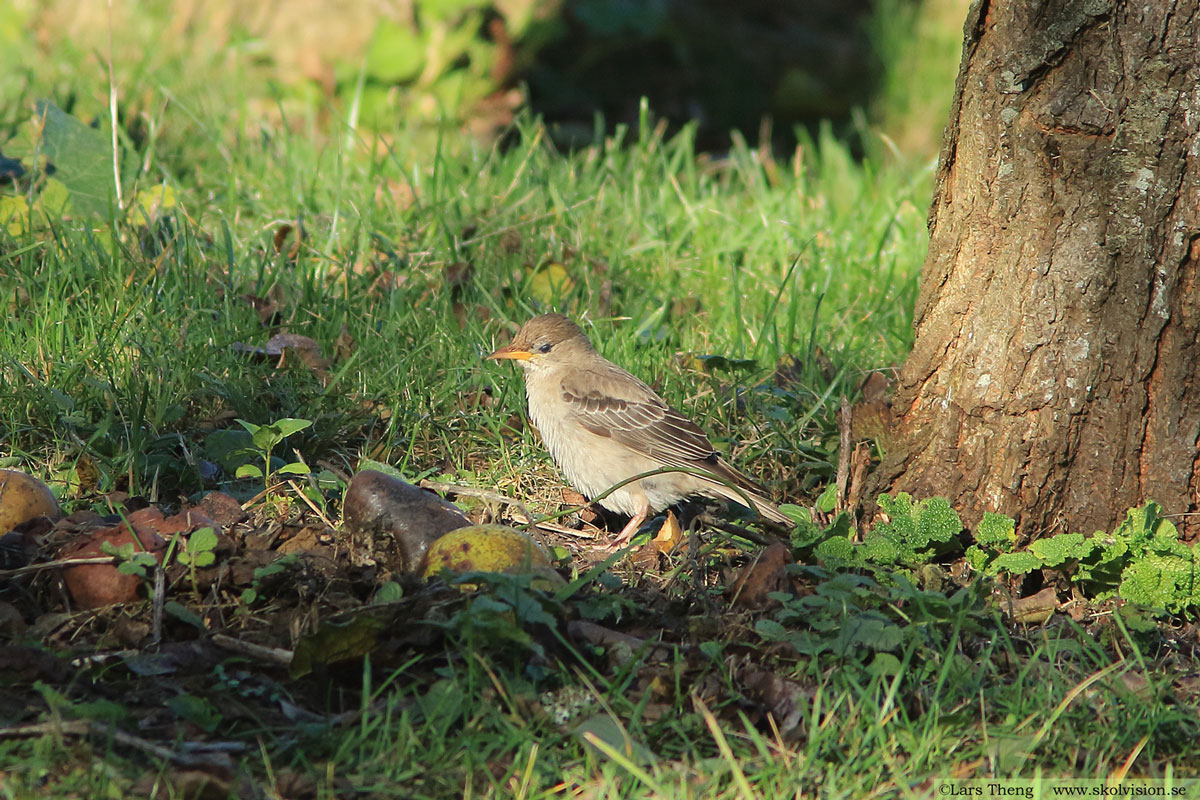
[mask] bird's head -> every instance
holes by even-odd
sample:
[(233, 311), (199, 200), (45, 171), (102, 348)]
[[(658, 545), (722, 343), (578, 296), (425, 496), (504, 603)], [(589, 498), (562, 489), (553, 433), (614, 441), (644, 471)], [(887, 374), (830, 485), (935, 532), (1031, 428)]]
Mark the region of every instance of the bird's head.
[(579, 327), (566, 316), (559, 314), (544, 314), (531, 319), (522, 326), (509, 345), (496, 350), (486, 358), (495, 360), (506, 359), (516, 360), (526, 370), (548, 368), (568, 363), (578, 355), (593, 352), (592, 345)]

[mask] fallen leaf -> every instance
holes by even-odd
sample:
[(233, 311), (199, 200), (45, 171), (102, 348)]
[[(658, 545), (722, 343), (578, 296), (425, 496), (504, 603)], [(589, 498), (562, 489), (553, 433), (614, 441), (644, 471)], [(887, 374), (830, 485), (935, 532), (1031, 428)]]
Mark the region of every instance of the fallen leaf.
[(1039, 624), (1048, 620), (1058, 607), (1057, 591), (1052, 587), (1046, 587), (1035, 595), (1014, 599), (1009, 603), (1001, 604), (1014, 622), (1026, 624)]
[(668, 510), (667, 518), (655, 536), (648, 544), (648, 549), (664, 554), (668, 554), (676, 548), (683, 539), (683, 531), (673, 511)]
[(745, 609), (760, 609), (767, 606), (772, 602), (768, 596), (771, 592), (784, 591), (791, 585), (785, 568), (794, 561), (786, 545), (778, 542), (769, 546), (758, 554), (755, 560), (746, 565), (729, 584), (726, 593), (734, 607)]
[(528, 280), (530, 294), (544, 305), (552, 305), (558, 299), (566, 295), (573, 289), (575, 284), (564, 265), (555, 260), (538, 269), (527, 268), (526, 273)]

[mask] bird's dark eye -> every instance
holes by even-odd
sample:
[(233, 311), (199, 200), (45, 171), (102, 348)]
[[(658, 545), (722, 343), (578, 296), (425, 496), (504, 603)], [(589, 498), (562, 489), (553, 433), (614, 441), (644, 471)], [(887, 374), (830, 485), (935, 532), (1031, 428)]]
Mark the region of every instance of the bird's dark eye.
[(543, 343), (537, 348), (539, 353), (545, 354), (550, 352), (552, 348), (551, 344), (547, 343)]

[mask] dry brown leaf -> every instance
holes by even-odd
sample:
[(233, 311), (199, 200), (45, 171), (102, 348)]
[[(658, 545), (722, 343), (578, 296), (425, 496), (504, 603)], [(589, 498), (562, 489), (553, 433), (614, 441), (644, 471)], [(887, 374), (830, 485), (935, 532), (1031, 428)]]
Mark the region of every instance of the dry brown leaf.
[(1047, 587), (1034, 595), (1015, 599), (1003, 606), (1014, 622), (1026, 624), (1039, 624), (1048, 620), (1057, 609), (1059, 604), (1056, 591), (1053, 587)]
[(768, 596), (771, 592), (786, 591), (790, 585), (786, 569), (793, 561), (790, 551), (785, 544), (776, 542), (759, 553), (755, 560), (746, 565), (730, 583), (726, 591), (734, 607), (745, 609), (761, 609), (773, 603)]

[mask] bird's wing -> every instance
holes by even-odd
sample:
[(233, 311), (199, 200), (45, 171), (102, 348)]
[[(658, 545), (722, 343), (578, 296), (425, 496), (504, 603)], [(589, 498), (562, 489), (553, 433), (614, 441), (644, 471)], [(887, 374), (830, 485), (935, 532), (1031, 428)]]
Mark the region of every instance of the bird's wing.
[(561, 397), (575, 419), (585, 428), (594, 434), (612, 439), (634, 450), (671, 466), (695, 467), (697, 462), (716, 461), (716, 451), (702, 430), (679, 412), (670, 407), (648, 386), (630, 374), (614, 366), (610, 369), (575, 371), (561, 381)]
[[(700, 428), (665, 402), (651, 388), (635, 377), (614, 365), (604, 363), (603, 368), (576, 370), (561, 380), (561, 397), (568, 411), (578, 423), (594, 434), (609, 438), (668, 466), (703, 469), (746, 491), (761, 514), (777, 522), (792, 524), (766, 497), (766, 491), (754, 481), (723, 460)], [(719, 487), (716, 493), (740, 503), (744, 503), (744, 497)]]

